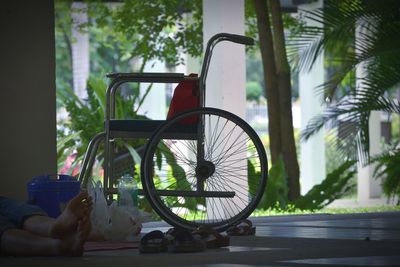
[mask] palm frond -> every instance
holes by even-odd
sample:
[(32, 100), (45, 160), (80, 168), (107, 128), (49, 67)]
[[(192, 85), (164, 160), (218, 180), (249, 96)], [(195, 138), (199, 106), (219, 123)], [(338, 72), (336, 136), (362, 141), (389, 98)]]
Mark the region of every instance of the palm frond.
[(376, 157), (373, 157), (371, 161), (376, 164), (373, 175), (377, 179), (382, 179), (382, 183), (384, 192), (389, 198), (392, 198), (400, 195), (400, 149), (395, 147), (399, 144), (395, 144), (394, 148), (389, 149), (388, 151)]
[[(391, 113), (394, 112), (400, 114), (400, 103), (396, 100), (389, 99), (382, 96), (376, 99), (370, 98), (370, 95), (357, 95), (356, 97), (350, 100), (346, 99), (335, 105), (328, 108), (321, 114), (311, 119), (304, 130), (302, 132), (302, 139), (307, 140), (327, 124), (330, 123), (331, 128), (341, 126), (340, 130), (340, 134), (335, 141), (335, 144), (341, 152), (351, 159), (355, 159), (359, 158), (362, 163), (367, 163), (369, 156), (369, 116), (371, 111), (383, 111)], [(359, 153), (355, 153), (355, 148), (357, 147)]]
[[(336, 96), (337, 102), (332, 102), (323, 113), (311, 119), (302, 134), (303, 141), (308, 139), (326, 125), (335, 128), (340, 128), (340, 137), (334, 142), (343, 152), (352, 158), (357, 157), (362, 163), (367, 163), (369, 158), (369, 116), (372, 111), (381, 111), (400, 114), (400, 106), (398, 101), (390, 98), (391, 91), (397, 88), (400, 82), (400, 1), (386, 0), (384, 4), (369, 0), (366, 1), (326, 1), (323, 8), (309, 12), (305, 12), (305, 17), (320, 25), (306, 28), (306, 32), (299, 38), (293, 40), (291, 44), (299, 54), (297, 67), (303, 70), (310, 70), (318, 57), (323, 53), (328, 54), (328, 59), (338, 63), (337, 71), (323, 84), (316, 88), (318, 93), (324, 93), (327, 98), (331, 100)], [(344, 90), (345, 94), (338, 96), (335, 92), (342, 88), (346, 80), (350, 80), (350, 90)], [(357, 71), (357, 86), (353, 78)]]

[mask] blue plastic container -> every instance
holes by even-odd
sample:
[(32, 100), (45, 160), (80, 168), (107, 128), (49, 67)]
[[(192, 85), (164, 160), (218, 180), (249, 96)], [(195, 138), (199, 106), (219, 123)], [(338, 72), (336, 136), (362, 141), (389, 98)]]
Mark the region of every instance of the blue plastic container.
[(66, 206), (69, 200), (76, 196), (80, 191), (80, 184), (74, 177), (67, 175), (49, 175), (45, 176), (36, 176), (29, 182), (27, 186), (28, 196), (28, 203), (36, 205), (40, 207), (51, 217), (55, 218), (59, 216)]

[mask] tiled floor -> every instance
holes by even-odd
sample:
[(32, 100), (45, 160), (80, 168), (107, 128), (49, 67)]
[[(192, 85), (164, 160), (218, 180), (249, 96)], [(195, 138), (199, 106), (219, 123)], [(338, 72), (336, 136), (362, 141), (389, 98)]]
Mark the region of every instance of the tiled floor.
[(322, 266), (327, 265), (335, 265), (339, 266), (343, 265), (358, 266), (393, 266), (400, 265), (400, 256), (370, 256), (368, 257), (357, 257), (335, 258), (330, 258), (308, 259), (295, 260), (287, 261), (282, 261), (285, 263), (306, 264)]
[(400, 230), (369, 229), (363, 228), (348, 228), (322, 227), (286, 226), (264, 226), (258, 231), (258, 235), (268, 237), (268, 236), (281, 237), (306, 238), (333, 239), (373, 240), (400, 240)]
[[(51, 266), (61, 267), (66, 266), (93, 266), (97, 267), (108, 266), (117, 267), (128, 266), (132, 267), (143, 266), (179, 266), (196, 267), (200, 266), (217, 267), (290, 266), (288, 267), (311, 266), (400, 266), (400, 212), (387, 213), (336, 215), (279, 216), (275, 217), (252, 218), (254, 224), (257, 228), (256, 236), (238, 237), (231, 237), (231, 247), (207, 250), (203, 252), (183, 254), (164, 253), (145, 255), (139, 254), (137, 249), (110, 251), (87, 252), (81, 259), (60, 258), (0, 258), (0, 266), (38, 266), (42, 267)], [(163, 223), (148, 223), (144, 229), (144, 233), (156, 229), (165, 231), (170, 227)]]
[(400, 220), (395, 218), (374, 218), (352, 219), (332, 220), (301, 221), (279, 222), (258, 222), (259, 228), (258, 235), (263, 236), (288, 237), (309, 238), (334, 239), (372, 240), (400, 240)]

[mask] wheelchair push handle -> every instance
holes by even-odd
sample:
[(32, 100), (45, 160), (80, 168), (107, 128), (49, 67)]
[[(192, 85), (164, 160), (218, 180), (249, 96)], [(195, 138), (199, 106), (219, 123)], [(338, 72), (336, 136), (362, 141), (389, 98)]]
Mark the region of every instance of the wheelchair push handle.
[(227, 33), (218, 33), (211, 37), (207, 43), (207, 47), (206, 48), (200, 75), (200, 87), (202, 87), (203, 94), (201, 102), (202, 105), (204, 103), (205, 95), (205, 88), (204, 90), (205, 82), (206, 80), (213, 49), (219, 42), (224, 41), (228, 41), (240, 44), (247, 45), (254, 45), (254, 39), (252, 38), (240, 35)]
[(234, 34), (224, 33), (220, 33), (222, 34), (217, 34), (216, 36), (220, 35), (220, 39), (221, 38), (224, 40), (229, 41), (240, 44), (247, 45), (254, 45), (254, 39), (250, 37)]

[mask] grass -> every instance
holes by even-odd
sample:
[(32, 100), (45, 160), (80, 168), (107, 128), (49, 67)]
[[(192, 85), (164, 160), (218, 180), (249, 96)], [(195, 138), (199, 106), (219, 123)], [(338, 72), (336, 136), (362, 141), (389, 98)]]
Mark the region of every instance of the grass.
[[(340, 214), (363, 213), (381, 212), (400, 211), (400, 205), (396, 206), (385, 206), (375, 207), (353, 208), (326, 208), (319, 210), (304, 210), (296, 209), (292, 206), (289, 205), (289, 208), (284, 210), (279, 208), (264, 210), (257, 209), (249, 216), (252, 217), (275, 216), (290, 215), (298, 215), (321, 214)], [(199, 211), (195, 212), (187, 210), (181, 215), (187, 220), (197, 220), (206, 219), (207, 215), (204, 213)], [(154, 221), (160, 221), (161, 219), (157, 214), (153, 212), (149, 218)]]
[(251, 216), (257, 217), (260, 216), (267, 216), (290, 215), (295, 215), (318, 214), (336, 214), (359, 213), (383, 212), (394, 211), (400, 211), (400, 205), (396, 206), (386, 206), (374, 207), (352, 208), (327, 208), (319, 210), (302, 210), (291, 207), (287, 209), (283, 210), (278, 208), (279, 209), (258, 210), (254, 211)]
[(374, 207), (354, 208), (332, 208), (328, 209), (328, 208), (320, 210), (323, 212), (326, 213), (336, 214), (355, 213), (359, 213), (378, 212), (399, 211), (400, 211), (400, 205), (396, 206), (384, 206)]

